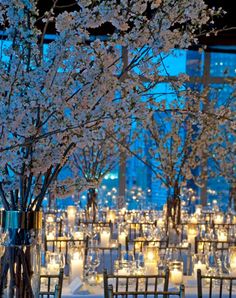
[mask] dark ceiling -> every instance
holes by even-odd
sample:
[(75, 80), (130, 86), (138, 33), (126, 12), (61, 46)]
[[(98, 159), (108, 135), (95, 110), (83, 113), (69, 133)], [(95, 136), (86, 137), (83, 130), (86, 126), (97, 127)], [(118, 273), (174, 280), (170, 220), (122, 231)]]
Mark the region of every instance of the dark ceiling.
[[(236, 0), (204, 0), (210, 7), (222, 7), (227, 13), (223, 18), (219, 18), (215, 20), (215, 26), (219, 29), (225, 29), (220, 31), (217, 36), (211, 34), (209, 37), (203, 36), (199, 38), (200, 45), (204, 45), (213, 46), (217, 45), (221, 46), (225, 45), (230, 46), (236, 46), (236, 22), (235, 11), (232, 6), (232, 3)], [(56, 12), (59, 12), (65, 9), (69, 11), (75, 10), (77, 6), (76, 5), (75, 0), (58, 0), (57, 6), (56, 8)], [(45, 10), (49, 10), (52, 6), (53, 0), (38, 0), (41, 15)], [(105, 34), (113, 29), (109, 24), (105, 24), (105, 25), (98, 29), (90, 33), (101, 35)], [(55, 33), (53, 25), (50, 25), (48, 29), (48, 33)]]

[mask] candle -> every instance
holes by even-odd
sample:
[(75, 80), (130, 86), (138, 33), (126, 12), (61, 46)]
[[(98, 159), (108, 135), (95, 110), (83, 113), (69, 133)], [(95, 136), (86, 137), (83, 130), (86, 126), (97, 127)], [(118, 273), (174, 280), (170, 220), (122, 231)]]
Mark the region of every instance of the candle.
[(97, 281), (97, 276), (96, 275), (98, 274), (94, 273), (89, 275), (87, 281), (88, 279), (88, 284), (92, 286), (96, 285)]
[(70, 280), (72, 281), (77, 277), (82, 278), (83, 276), (83, 270), (84, 258), (84, 254), (81, 252), (75, 252), (72, 257), (71, 259), (70, 266)]
[(202, 274), (204, 274), (202, 275), (206, 274), (207, 270), (206, 264), (202, 263), (200, 260), (195, 264), (194, 265), (194, 270), (193, 268), (194, 276), (196, 279), (197, 277), (197, 270), (200, 269)]
[(55, 274), (59, 274), (59, 270), (60, 268), (58, 263), (56, 263), (53, 259), (49, 264), (48, 262), (47, 268), (48, 274), (54, 275)]
[(107, 219), (108, 223), (110, 220), (113, 224), (114, 223), (116, 218), (116, 214), (115, 210), (108, 210), (107, 213)]
[(158, 252), (158, 248), (156, 247), (150, 246), (146, 246), (144, 252), (144, 257), (145, 271), (147, 275), (156, 275), (158, 272), (157, 267), (157, 263), (159, 258)]
[(170, 281), (174, 284), (178, 285), (182, 283), (183, 281), (183, 272), (180, 270), (176, 268), (175, 268), (171, 270), (170, 273)]
[(55, 216), (51, 215), (48, 215), (46, 219), (47, 224), (48, 223), (52, 223), (55, 222)]
[(153, 262), (145, 262), (145, 273), (148, 275), (157, 275), (158, 273), (157, 263), (155, 261)]
[(196, 225), (191, 223), (189, 225), (188, 223), (187, 231), (187, 235), (188, 243), (192, 244), (191, 245), (191, 249), (194, 250), (195, 244), (195, 238), (196, 238), (198, 234), (198, 230)]
[(197, 215), (201, 215), (202, 211), (202, 205), (196, 205), (195, 208), (195, 214)]
[(110, 235), (111, 237), (110, 229), (103, 229), (100, 233), (100, 243), (101, 247), (109, 247), (110, 241)]
[(224, 221), (224, 215), (223, 214), (219, 212), (220, 213), (216, 213), (214, 217), (214, 223), (217, 224), (222, 224)]
[(233, 273), (236, 273), (236, 246), (231, 246), (229, 249), (229, 261), (230, 267)]
[(126, 241), (127, 233), (123, 231), (122, 233), (121, 231), (118, 237), (118, 240), (121, 245), (124, 246), (126, 245)]
[(67, 208), (67, 212), (68, 224), (72, 226), (74, 226), (75, 222), (76, 214), (76, 207), (74, 206), (68, 206)]
[(183, 281), (183, 263), (178, 261), (174, 261), (170, 263), (170, 282), (177, 285), (181, 284)]

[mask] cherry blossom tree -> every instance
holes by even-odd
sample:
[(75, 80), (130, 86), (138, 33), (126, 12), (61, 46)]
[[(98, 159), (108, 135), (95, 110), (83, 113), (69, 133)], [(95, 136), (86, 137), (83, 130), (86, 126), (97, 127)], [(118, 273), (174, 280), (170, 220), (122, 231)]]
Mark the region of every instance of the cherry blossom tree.
[[(44, 196), (75, 149), (93, 145), (100, 129), (108, 126), (108, 122), (112, 119), (114, 125), (119, 125), (122, 119), (129, 119), (128, 114), (142, 112), (143, 102), (139, 99), (143, 93), (151, 89), (160, 82), (159, 70), (152, 58), (161, 52), (167, 53), (174, 47), (187, 48), (199, 34), (203, 34), (202, 26), (211, 21), (213, 16), (222, 12), (211, 9), (201, 0), (194, 0), (190, 2), (186, 0), (136, 0), (110, 1), (77, 0), (75, 10), (69, 13), (66, 9), (57, 15), (56, 10), (60, 0), (54, 0), (51, 9), (40, 16), (36, 0), (2, 0), (0, 6), (0, 25), (2, 29), (0, 77), (1, 90), (0, 100), (0, 196), (5, 211), (31, 212), (40, 210)], [(10, 288), (9, 297), (34, 296), (30, 283), (31, 271), (26, 265), (30, 248), (25, 251), (21, 246), (31, 244), (31, 236), (27, 229), (16, 229), (8, 235), (10, 247), (2, 257), (0, 288), (2, 293), (6, 282), (7, 273), (10, 267)], [(94, 29), (110, 24), (112, 29), (104, 41), (91, 36)], [(46, 46), (44, 44), (47, 29), (53, 23), (56, 31), (55, 39)], [(124, 60), (125, 49), (129, 50), (131, 56)], [(148, 82), (145, 87), (140, 79), (143, 76)], [(20, 244), (17, 251), (13, 248)]]
[[(110, 130), (107, 130), (92, 144), (81, 149), (76, 150), (73, 154), (69, 162), (71, 169), (73, 169), (74, 176), (77, 177), (78, 182), (75, 184), (79, 185), (74, 187), (81, 191), (87, 189), (87, 210), (89, 218), (91, 218), (95, 222), (98, 205), (97, 207), (97, 193), (96, 189), (98, 189), (104, 177), (118, 164), (119, 160), (120, 153), (122, 150), (121, 146), (114, 142), (110, 135), (115, 133), (117, 137), (119, 133)], [(124, 139), (124, 135), (122, 133), (122, 139)]]

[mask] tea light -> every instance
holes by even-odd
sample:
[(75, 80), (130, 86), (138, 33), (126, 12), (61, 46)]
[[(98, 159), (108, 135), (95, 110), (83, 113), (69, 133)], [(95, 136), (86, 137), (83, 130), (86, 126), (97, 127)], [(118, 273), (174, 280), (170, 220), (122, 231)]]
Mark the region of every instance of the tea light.
[(71, 281), (77, 277), (78, 277), (82, 278), (83, 274), (84, 255), (82, 252), (75, 252), (72, 257), (71, 259), (70, 266), (70, 277)]
[(110, 243), (110, 235), (111, 237), (110, 229), (103, 229), (100, 233), (100, 243), (101, 247), (109, 247)]
[(200, 260), (195, 264), (194, 265), (194, 270), (193, 268), (194, 276), (196, 279), (197, 277), (197, 270), (200, 269), (202, 274), (204, 274), (202, 275), (206, 274), (207, 270), (206, 264), (202, 263)]
[(224, 220), (224, 216), (223, 213), (222, 213), (218, 212), (220, 213), (216, 213), (214, 217), (214, 223), (217, 224), (223, 224)]
[(188, 223), (187, 231), (187, 235), (188, 243), (192, 244), (191, 245), (191, 249), (194, 250), (195, 242), (195, 238), (197, 237), (198, 233), (197, 225), (190, 223), (189, 225)]
[(94, 274), (89, 275), (87, 281), (88, 279), (88, 284), (92, 286), (96, 285), (97, 283), (97, 274), (96, 273)]
[(183, 281), (183, 264), (182, 262), (174, 261), (170, 263), (170, 282), (171, 282), (176, 285), (180, 285)]
[(67, 209), (67, 216), (69, 225), (73, 226), (75, 224), (76, 212), (77, 211), (75, 206), (68, 206)]
[(101, 284), (103, 281), (103, 274), (97, 274), (96, 278), (96, 282), (97, 284)]

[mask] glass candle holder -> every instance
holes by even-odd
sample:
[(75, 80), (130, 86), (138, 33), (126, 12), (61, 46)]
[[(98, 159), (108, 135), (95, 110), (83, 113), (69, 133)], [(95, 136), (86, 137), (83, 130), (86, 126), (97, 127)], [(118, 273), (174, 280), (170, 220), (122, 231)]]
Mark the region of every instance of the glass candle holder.
[(70, 280), (72, 281), (77, 277), (79, 277), (81, 280), (83, 276), (84, 260), (84, 249), (77, 249), (73, 251), (72, 251), (70, 255)]
[(101, 247), (108, 247), (110, 246), (111, 232), (109, 227), (105, 228), (107, 227), (103, 228), (100, 232), (100, 243)]
[(197, 278), (197, 270), (200, 269), (202, 274), (205, 275), (207, 273), (206, 256), (205, 254), (197, 254), (193, 255), (193, 272), (194, 278)]
[(223, 224), (224, 222), (224, 214), (220, 212), (216, 212), (213, 218), (215, 224)]
[(153, 246), (145, 246), (144, 251), (144, 258), (145, 270), (146, 274), (150, 275), (154, 275), (158, 273), (158, 269), (157, 265), (159, 258), (158, 248)]
[(65, 263), (64, 260), (64, 254), (56, 252), (47, 252), (46, 256), (47, 268), (47, 273), (52, 275), (55, 274), (59, 274), (60, 267), (61, 268), (63, 268)]
[(106, 216), (107, 221), (110, 222), (114, 223), (116, 219), (116, 214), (115, 210), (108, 210)]
[(76, 206), (68, 206), (67, 209), (67, 213), (68, 223), (70, 226), (74, 226), (75, 222), (77, 209)]
[(229, 260), (230, 268), (233, 273), (236, 273), (236, 246), (231, 246), (229, 249)]
[(176, 285), (178, 285), (182, 284), (183, 280), (183, 262), (177, 261), (173, 261), (169, 263), (170, 277), (170, 282)]
[(217, 232), (217, 237), (219, 241), (221, 241), (226, 242), (228, 238), (227, 230), (222, 228), (223, 229), (218, 229)]

